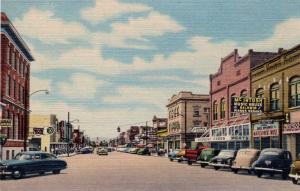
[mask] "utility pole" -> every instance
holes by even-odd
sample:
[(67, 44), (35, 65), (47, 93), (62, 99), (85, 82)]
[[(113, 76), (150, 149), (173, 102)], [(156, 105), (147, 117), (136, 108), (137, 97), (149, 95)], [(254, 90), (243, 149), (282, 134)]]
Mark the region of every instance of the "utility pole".
[(147, 146), (148, 133), (148, 129), (147, 122), (146, 120), (146, 137), (145, 146)]
[(69, 149), (70, 145), (70, 131), (69, 133), (70, 129), (69, 131), (70, 125), (70, 112), (68, 112), (68, 116), (67, 129), (67, 155), (69, 158), (69, 153), (70, 147)]

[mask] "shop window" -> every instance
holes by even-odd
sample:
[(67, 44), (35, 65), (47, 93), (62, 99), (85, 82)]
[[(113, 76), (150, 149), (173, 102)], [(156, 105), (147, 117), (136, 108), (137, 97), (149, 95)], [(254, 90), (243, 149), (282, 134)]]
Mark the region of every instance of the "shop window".
[[(236, 112), (231, 112), (230, 116), (232, 117), (236, 117)], [(236, 97), (236, 94), (232, 94), (231, 96), (231, 100), (230, 101), (235, 97)], [(232, 104), (232, 103), (231, 102), (231, 104)]]
[(218, 106), (217, 101), (214, 101), (213, 108), (213, 120), (218, 120)]
[(279, 143), (279, 139), (276, 135), (276, 137), (271, 137), (271, 148), (280, 148)]
[(289, 83), (289, 107), (293, 107), (300, 106), (300, 77), (294, 77), (293, 79), (292, 77)]
[(277, 83), (273, 84), (272, 83), (270, 90), (270, 111), (275, 111), (279, 110), (279, 99), (280, 101), (279, 97), (280, 99), (279, 92), (279, 84)]
[(226, 99), (222, 98), (220, 104), (220, 118), (223, 119), (225, 118), (225, 100)]
[(194, 128), (195, 127), (200, 127), (200, 121), (198, 120), (197, 120), (193, 121)]

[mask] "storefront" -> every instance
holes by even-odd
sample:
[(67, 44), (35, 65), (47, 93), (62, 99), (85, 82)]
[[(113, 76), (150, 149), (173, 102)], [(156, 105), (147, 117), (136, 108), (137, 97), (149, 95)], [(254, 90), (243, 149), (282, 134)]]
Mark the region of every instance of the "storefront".
[(300, 153), (300, 111), (290, 112), (290, 123), (284, 125), (283, 134), (283, 138), (285, 141), (284, 148), (288, 150), (292, 153), (292, 158), (295, 159)]
[(250, 123), (246, 123), (244, 124), (234, 125), (230, 126), (222, 127), (211, 128), (209, 131), (209, 136), (207, 137), (196, 138), (195, 141), (203, 143), (205, 145), (210, 144), (211, 147), (217, 149), (232, 149), (249, 148), (250, 144)]
[(280, 148), (280, 123), (275, 121), (269, 120), (270, 121), (265, 121), (257, 123), (253, 125), (253, 133), (252, 131), (253, 142), (254, 148), (262, 150), (262, 149), (269, 148)]

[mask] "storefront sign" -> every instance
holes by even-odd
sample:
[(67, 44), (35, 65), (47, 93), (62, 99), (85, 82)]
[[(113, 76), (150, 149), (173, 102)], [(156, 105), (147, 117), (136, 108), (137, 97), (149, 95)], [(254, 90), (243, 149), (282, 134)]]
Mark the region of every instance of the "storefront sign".
[(231, 112), (246, 113), (260, 113), (264, 111), (264, 103), (263, 98), (259, 98), (243, 97), (232, 97), (231, 100)]
[(283, 131), (283, 134), (289, 134), (296, 133), (300, 133), (300, 122), (293, 122), (295, 123), (285, 124)]
[(279, 122), (275, 122), (272, 124), (255, 124), (254, 126), (253, 133), (253, 137), (263, 137), (278, 136), (279, 134)]
[(43, 135), (44, 133), (44, 128), (33, 128), (33, 134), (36, 135)]
[(0, 127), (3, 128), (11, 128), (12, 126), (12, 120), (10, 119), (1, 119), (0, 122)]

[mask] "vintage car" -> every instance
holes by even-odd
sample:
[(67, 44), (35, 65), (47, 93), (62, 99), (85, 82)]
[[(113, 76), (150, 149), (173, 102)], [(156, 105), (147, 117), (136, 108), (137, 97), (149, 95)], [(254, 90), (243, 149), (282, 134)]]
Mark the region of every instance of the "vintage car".
[(178, 149), (177, 149), (173, 150), (173, 151), (168, 153), (168, 157), (170, 161), (172, 161), (176, 160), (177, 154), (181, 151)]
[(148, 148), (142, 148), (138, 150), (137, 154), (140, 155), (151, 155), (151, 154)]
[(235, 159), (237, 152), (236, 150), (221, 150), (219, 154), (211, 159), (209, 165), (214, 167), (215, 170), (217, 170), (221, 168), (231, 168), (232, 164)]
[(185, 157), (187, 161), (188, 164), (191, 165), (197, 161), (200, 160), (200, 157), (202, 150), (207, 148), (208, 147), (199, 146), (193, 149), (187, 149), (185, 153)]
[(186, 161), (185, 154), (186, 154), (186, 150), (185, 149), (181, 149), (176, 155), (176, 159), (178, 162), (179, 163), (183, 161)]
[(103, 148), (99, 147), (97, 150), (97, 154), (100, 155), (108, 155), (108, 151), (107, 148)]
[(263, 149), (257, 161), (254, 162), (252, 166), (257, 177), (261, 177), (264, 174), (269, 174), (270, 176), (274, 176), (274, 174), (281, 174), (283, 180), (287, 178), (291, 168), (292, 160), (291, 153), (288, 151), (282, 149), (270, 148), (268, 149)]
[(217, 156), (219, 153), (221, 151), (213, 148), (205, 148), (207, 149), (203, 149), (200, 155), (199, 160), (197, 160), (197, 164), (198, 162), (202, 168), (204, 168), (209, 165), (209, 163), (213, 157)]
[(19, 153), (15, 156), (13, 160), (5, 160), (0, 162), (0, 175), (2, 179), (3, 177), (11, 175), (14, 179), (18, 179), (23, 177), (23, 175), (36, 173), (43, 174), (46, 172), (51, 172), (54, 174), (59, 174), (61, 170), (66, 169), (67, 167), (67, 163), (63, 160), (58, 159), (55, 155), (49, 153), (37, 151), (26, 151), (28, 152), (23, 152)]
[(260, 150), (254, 149), (240, 149), (237, 154), (236, 158), (233, 163), (232, 167), (231, 165), (232, 170), (234, 173), (238, 173), (239, 170), (247, 170), (247, 171), (250, 175), (252, 171), (251, 172), (253, 162), (254, 162), (258, 159), (260, 152)]
[(293, 183), (296, 184), (298, 183), (298, 180), (300, 180), (300, 154), (298, 154), (298, 157), (291, 166), (291, 171), (289, 175), (291, 178)]
[(85, 147), (80, 149), (80, 154), (88, 154), (93, 153), (93, 148), (89, 147)]
[(133, 154), (137, 154), (137, 153), (139, 150), (139, 148), (134, 148), (130, 149), (129, 153)]

